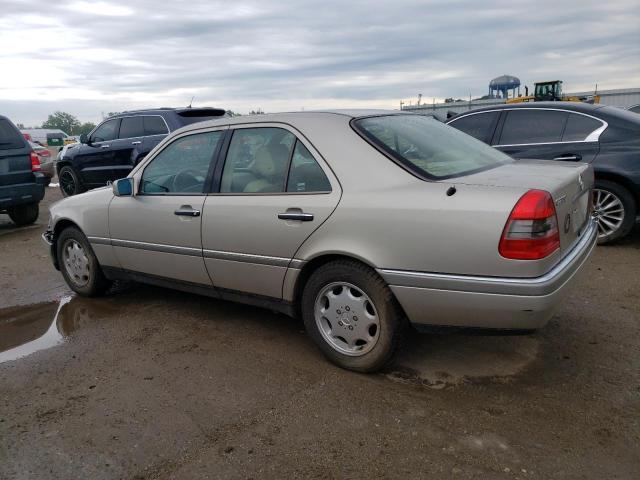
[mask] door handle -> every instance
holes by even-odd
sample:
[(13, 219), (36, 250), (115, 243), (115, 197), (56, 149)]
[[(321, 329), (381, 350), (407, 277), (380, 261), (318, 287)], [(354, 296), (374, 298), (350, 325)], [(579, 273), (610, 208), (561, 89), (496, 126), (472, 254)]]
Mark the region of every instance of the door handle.
[(282, 220), (287, 220), (308, 221), (314, 221), (314, 215), (309, 213), (279, 213), (278, 218)]
[(582, 160), (582, 156), (578, 154), (566, 154), (553, 158), (553, 160), (574, 161), (578, 161)]
[(142, 143), (141, 141), (134, 141), (130, 144), (134, 145), (138, 145)]
[(109, 148), (110, 148), (110, 145), (101, 145), (100, 148), (104, 149)]
[(184, 205), (174, 211), (174, 214), (178, 216), (183, 216), (196, 217), (200, 216), (201, 212), (198, 210), (192, 208), (192, 207), (188, 205)]

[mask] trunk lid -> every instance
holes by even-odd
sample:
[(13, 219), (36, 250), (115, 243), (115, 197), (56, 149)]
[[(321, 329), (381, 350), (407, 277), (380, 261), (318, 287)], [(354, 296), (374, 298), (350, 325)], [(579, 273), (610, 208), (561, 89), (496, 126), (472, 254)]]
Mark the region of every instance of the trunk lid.
[(518, 187), (526, 189), (538, 189), (547, 191), (551, 194), (555, 206), (560, 236), (561, 250), (565, 253), (574, 245), (586, 226), (589, 215), (589, 206), (594, 179), (592, 167), (588, 164), (578, 163), (558, 163), (542, 160), (521, 160), (457, 179), (456, 184), (480, 185), (502, 187)]

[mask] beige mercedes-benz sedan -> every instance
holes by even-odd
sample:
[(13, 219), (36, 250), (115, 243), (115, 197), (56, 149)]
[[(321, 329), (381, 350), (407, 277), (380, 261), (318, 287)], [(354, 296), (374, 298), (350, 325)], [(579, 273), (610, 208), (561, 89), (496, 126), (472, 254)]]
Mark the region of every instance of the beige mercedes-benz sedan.
[(127, 176), (110, 186), (65, 199), (52, 206), (49, 227), (43, 237), (50, 247), (53, 261), (75, 293), (90, 296), (104, 293), (115, 279), (129, 279), (249, 303), (302, 317), (308, 333), (324, 354), (339, 366), (359, 371), (375, 371), (390, 362), (407, 327), (454, 326), (502, 329), (536, 329), (547, 322), (593, 251), (597, 233), (589, 209), (594, 174), (588, 164), (516, 161), (461, 132), (424, 116), (392, 111), (337, 111), (289, 113), (229, 118), (195, 124), (172, 133)]

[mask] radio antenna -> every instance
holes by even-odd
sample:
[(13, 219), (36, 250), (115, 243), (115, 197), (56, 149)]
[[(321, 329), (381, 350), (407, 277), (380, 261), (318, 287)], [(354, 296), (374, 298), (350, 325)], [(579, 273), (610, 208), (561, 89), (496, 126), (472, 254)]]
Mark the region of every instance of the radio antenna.
[(188, 106), (188, 108), (192, 108), (192, 104), (195, 97), (196, 96), (192, 96), (190, 103)]

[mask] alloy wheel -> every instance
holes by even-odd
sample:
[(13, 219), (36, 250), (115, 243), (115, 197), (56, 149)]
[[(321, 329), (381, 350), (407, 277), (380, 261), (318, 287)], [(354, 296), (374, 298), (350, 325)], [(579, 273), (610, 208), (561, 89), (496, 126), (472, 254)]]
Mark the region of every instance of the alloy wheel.
[(594, 197), (593, 203), (594, 211), (594, 217), (596, 218), (598, 227), (598, 238), (608, 237), (617, 231), (622, 225), (624, 220), (625, 212), (624, 206), (620, 198), (610, 191), (595, 188), (593, 193)]
[(71, 196), (75, 194), (76, 190), (76, 183), (73, 175), (70, 171), (66, 170), (59, 175), (59, 183), (61, 188), (66, 196)]
[(334, 282), (324, 287), (317, 295), (314, 306), (314, 312), (316, 324), (324, 340), (333, 348), (339, 352), (351, 356), (361, 356), (372, 350), (379, 338), (380, 322), (376, 308), (369, 296), (359, 288), (352, 284), (344, 282)]
[(88, 284), (90, 277), (90, 269), (89, 260), (84, 249), (80, 243), (73, 239), (69, 239), (63, 246), (63, 263), (66, 271), (71, 281), (78, 287), (83, 287)]

